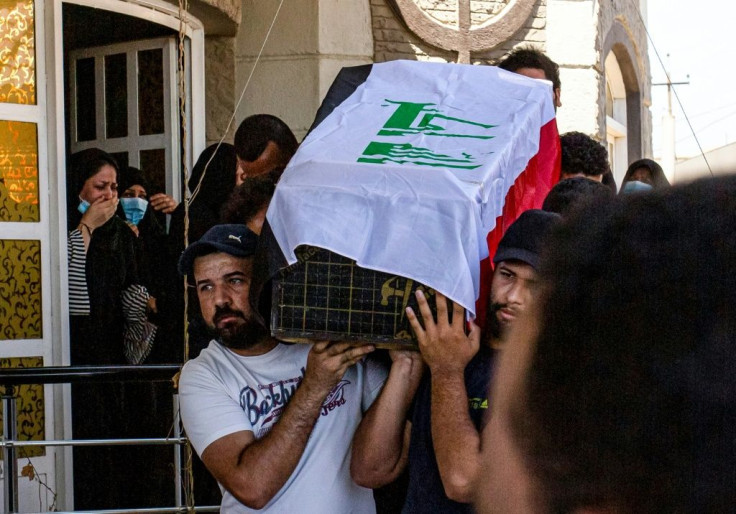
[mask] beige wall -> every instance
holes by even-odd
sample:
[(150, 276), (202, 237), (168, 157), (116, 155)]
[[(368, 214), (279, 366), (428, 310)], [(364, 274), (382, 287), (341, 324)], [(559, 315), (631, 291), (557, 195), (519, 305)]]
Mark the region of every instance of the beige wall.
[[(327, 89), (342, 66), (403, 59), (451, 62), (457, 59), (456, 52), (441, 50), (410, 32), (384, 0), (301, 0), (284, 3), (261, 59), (236, 114), (228, 139), (244, 116), (260, 112), (275, 114), (285, 120), (300, 138), (305, 134)], [(479, 64), (492, 63), (515, 46), (530, 43), (546, 51), (561, 67), (562, 107), (558, 112), (559, 131), (579, 130), (601, 140), (605, 139), (605, 58), (613, 42), (618, 52), (630, 56), (629, 66), (620, 65), (639, 96), (638, 112), (641, 128), (637, 143), (641, 156), (651, 155), (650, 77), (645, 30), (631, 0), (538, 0), (528, 18), (510, 39), (491, 49), (471, 54), (471, 62)], [(207, 37), (207, 138), (210, 143), (220, 137), (250, 73), (279, 3), (259, 0), (241, 0), (242, 20), (234, 38)], [(443, 24), (454, 24), (456, 0), (415, 0), (434, 19)], [(478, 23), (490, 18), (508, 4), (510, 0), (490, 0), (471, 3), (473, 23)]]
[[(562, 108), (557, 112), (560, 132), (578, 130), (604, 141), (606, 132), (605, 103), (605, 72), (603, 63), (613, 40), (619, 53), (625, 48), (631, 56), (634, 89), (640, 92), (638, 115), (641, 131), (636, 138), (639, 155), (649, 155), (651, 151), (650, 79), (645, 30), (633, 2), (626, 0), (600, 2), (593, 0), (540, 0), (523, 26), (509, 39), (496, 47), (486, 51), (473, 53), (470, 61), (474, 63), (492, 63), (511, 49), (522, 44), (532, 44), (545, 51), (559, 64), (562, 84)], [(376, 62), (407, 59), (452, 62), (458, 57), (455, 52), (440, 50), (411, 33), (396, 16), (386, 0), (370, 0)], [(442, 0), (415, 0), (436, 22), (449, 25), (455, 23), (457, 2)], [(507, 5), (507, 1), (472, 2), (472, 23), (481, 23)]]
[[(323, 97), (341, 67), (372, 62), (373, 44), (370, 28), (370, 13), (367, 0), (301, 0), (284, 2), (275, 25), (235, 117), (235, 125), (248, 115), (258, 113), (270, 113), (282, 118), (301, 139), (311, 124)], [(247, 81), (279, 2), (265, 2), (261, 0), (242, 0), (242, 22), (234, 41), (234, 86), (236, 102)]]
[[(457, 57), (455, 52), (440, 50), (423, 41), (407, 30), (384, 0), (370, 0), (374, 43), (375, 61), (382, 62), (399, 59), (421, 60), (445, 62), (455, 62)], [(471, 61), (475, 63), (490, 63), (501, 57), (515, 46), (524, 43), (533, 43), (544, 49), (546, 38), (546, 0), (540, 0), (536, 5), (533, 12), (524, 25), (513, 37), (492, 50), (471, 55)], [(433, 18), (445, 24), (455, 23), (456, 15), (453, 6), (447, 6), (448, 2), (441, 0), (417, 0), (418, 5), (429, 7), (429, 11)], [(495, 1), (473, 2), (472, 18), (474, 23), (482, 23), (509, 2)]]
[[(548, 0), (548, 13), (547, 48), (549, 56), (560, 65), (563, 107), (558, 111), (558, 126), (561, 133), (576, 129), (604, 141), (606, 133), (605, 100), (605, 75), (604, 62), (613, 41), (619, 53), (623, 51), (631, 58), (630, 67), (620, 60), (619, 64), (625, 74), (629, 71), (629, 85), (636, 83), (639, 99), (640, 146), (639, 153), (643, 156), (651, 156), (651, 114), (649, 110), (651, 103), (651, 85), (645, 28), (635, 8), (635, 2), (626, 1), (562, 0)], [(629, 115), (629, 126), (636, 121)]]

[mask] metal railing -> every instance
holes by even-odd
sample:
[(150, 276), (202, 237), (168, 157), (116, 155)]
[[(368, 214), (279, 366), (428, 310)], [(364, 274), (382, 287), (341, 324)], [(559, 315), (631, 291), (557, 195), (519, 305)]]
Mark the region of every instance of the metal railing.
[(135, 382), (168, 382), (180, 369), (180, 365), (143, 365), (139, 366), (71, 366), (0, 369), (0, 385), (5, 386), (5, 392), (2, 396), (3, 420), (3, 435), (0, 441), (4, 462), (3, 498), (4, 508), (2, 512), (11, 513), (18, 513), (18, 484), (17, 447), (51, 447), (143, 445), (172, 445), (174, 449), (174, 468), (175, 478), (173, 507), (99, 510), (93, 512), (109, 514), (156, 513), (218, 512), (220, 506), (188, 507), (184, 502), (183, 495), (181, 446), (187, 443), (187, 439), (181, 432), (177, 393), (173, 392), (174, 414), (172, 437), (158, 438), (114, 439), (78, 439), (21, 441), (17, 439), (17, 416), (15, 386), (33, 384)]

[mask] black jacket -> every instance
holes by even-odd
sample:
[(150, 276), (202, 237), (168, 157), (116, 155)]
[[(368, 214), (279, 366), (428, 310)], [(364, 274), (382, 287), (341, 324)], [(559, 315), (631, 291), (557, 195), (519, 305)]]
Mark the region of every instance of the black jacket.
[(90, 306), (87, 334), (88, 341), (71, 341), (72, 364), (126, 364), (123, 348), (123, 336), (124, 320), (120, 294), (132, 284), (142, 284), (139, 247), (134, 234), (122, 219), (115, 215), (103, 225), (97, 228), (93, 233), (86, 256), (86, 275)]

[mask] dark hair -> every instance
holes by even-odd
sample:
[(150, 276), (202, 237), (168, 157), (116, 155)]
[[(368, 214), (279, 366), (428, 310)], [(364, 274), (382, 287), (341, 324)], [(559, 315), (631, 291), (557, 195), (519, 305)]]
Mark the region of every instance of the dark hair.
[(631, 176), (638, 168), (645, 168), (649, 170), (652, 180), (652, 185), (654, 189), (658, 189), (671, 186), (661, 166), (651, 159), (641, 159), (632, 163), (628, 168), (621, 185), (631, 180)]
[(246, 224), (264, 207), (268, 205), (275, 191), (275, 184), (268, 175), (248, 178), (240, 185), (236, 187), (223, 207), (221, 215), (221, 223), (228, 224)]
[(554, 232), (543, 256), (539, 327), (536, 348), (525, 378), (524, 394), (511, 412), (512, 430), (540, 487), (540, 499), (553, 512), (570, 512), (582, 507), (611, 507), (625, 512), (650, 513), (675, 512), (734, 512), (736, 508), (736, 384), (736, 274), (732, 270), (736, 257), (736, 176), (705, 180), (644, 195), (632, 195), (610, 200), (600, 198), (569, 218)]
[(581, 173), (587, 176), (591, 176), (602, 175), (609, 171), (608, 153), (605, 147), (590, 137), (580, 132), (568, 132), (560, 136), (561, 152), (561, 173), (573, 175)]
[(141, 185), (149, 196), (153, 194), (148, 180), (145, 173), (140, 169), (129, 166), (119, 175), (119, 182), (118, 187), (121, 195), (126, 190), (135, 185)]
[(72, 154), (70, 160), (70, 173), (68, 173), (67, 188), (71, 196), (78, 197), (86, 181), (97, 173), (103, 166), (108, 165), (112, 166), (115, 170), (116, 174), (116, 180), (119, 180), (119, 167), (113, 156), (98, 148), (89, 148)]
[(67, 189), (67, 208), (68, 226), (73, 227), (77, 225), (80, 216), (77, 210), (79, 203), (79, 194), (83, 188), (86, 181), (91, 177), (98, 173), (102, 167), (108, 165), (114, 168), (116, 175), (116, 181), (120, 181), (120, 171), (116, 160), (108, 153), (98, 148), (90, 148), (75, 153), (70, 156), (67, 174), (66, 191)]
[(266, 114), (258, 114), (247, 117), (242, 121), (235, 134), (234, 143), (238, 157), (249, 162), (255, 161), (265, 150), (269, 141), (273, 141), (278, 147), (284, 160), (288, 161), (294, 154), (298, 146), (297, 139), (289, 127), (282, 120), (275, 116)]
[(611, 170), (610, 170), (603, 174), (601, 181), (601, 183), (605, 185), (610, 189), (613, 194), (617, 194), (617, 186), (615, 178)]
[(613, 191), (607, 186), (599, 182), (583, 177), (573, 177), (561, 181), (552, 188), (544, 200), (542, 207), (543, 211), (553, 212), (565, 216), (569, 213), (571, 208), (594, 197), (601, 197), (612, 198), (614, 195)]
[(188, 184), (189, 190), (193, 194), (206, 167), (206, 172), (198, 193), (192, 200), (192, 205), (196, 202), (200, 202), (205, 205), (216, 215), (235, 187), (236, 182), (237, 161), (234, 146), (223, 142), (218, 148), (217, 144), (210, 145), (201, 153), (194, 166)]
[(561, 83), (559, 73), (559, 66), (541, 51), (531, 46), (525, 46), (513, 50), (507, 54), (498, 62), (497, 66), (502, 69), (509, 71), (514, 72), (522, 68), (534, 68), (542, 70), (547, 80), (551, 81), (554, 90), (561, 89)]

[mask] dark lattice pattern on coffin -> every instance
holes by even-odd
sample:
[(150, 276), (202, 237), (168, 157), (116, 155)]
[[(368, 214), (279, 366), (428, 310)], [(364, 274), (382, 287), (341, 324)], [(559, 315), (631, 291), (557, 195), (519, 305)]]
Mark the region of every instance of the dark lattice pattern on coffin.
[(356, 265), (354, 261), (323, 249), (312, 247), (301, 247), (297, 250), (298, 262), (282, 271), (273, 281), (272, 330), (275, 336), (282, 339), (296, 339), (364, 340), (379, 343), (394, 343), (413, 344), (413, 335), (404, 311), (408, 305), (418, 312), (414, 293), (419, 287), (428, 294), (434, 293), (425, 286), (407, 278), (362, 268)]

